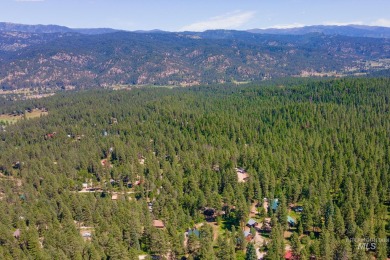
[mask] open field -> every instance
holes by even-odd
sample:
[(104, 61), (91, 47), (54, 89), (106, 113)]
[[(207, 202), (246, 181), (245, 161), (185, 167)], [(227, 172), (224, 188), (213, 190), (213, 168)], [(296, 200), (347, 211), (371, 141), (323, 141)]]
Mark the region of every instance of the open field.
[(25, 111), (24, 115), (10, 114), (4, 114), (0, 115), (0, 122), (3, 122), (11, 124), (15, 123), (19, 120), (24, 118), (28, 119), (35, 118), (48, 115), (48, 112), (40, 109), (33, 109), (31, 112)]
[[(41, 90), (43, 89), (35, 88), (34, 89), (28, 88), (21, 88), (17, 89), (9, 90), (0, 89), (0, 96), (12, 96), (14, 100), (38, 99), (47, 97), (55, 95), (55, 91), (58, 89)], [(70, 87), (66, 89), (74, 89)]]

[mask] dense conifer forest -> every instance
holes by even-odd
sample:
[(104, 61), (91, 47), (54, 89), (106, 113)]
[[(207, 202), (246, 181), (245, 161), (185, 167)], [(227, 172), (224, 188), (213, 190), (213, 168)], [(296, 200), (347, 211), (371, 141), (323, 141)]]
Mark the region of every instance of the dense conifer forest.
[[(140, 255), (163, 259), (257, 259), (256, 250), (265, 253), (265, 259), (283, 259), (288, 254), (295, 259), (386, 259), (390, 252), (389, 246), (390, 156), (390, 78), (346, 78), (334, 80), (286, 81), (282, 83), (238, 86), (224, 85), (183, 88), (146, 87), (129, 90), (95, 90), (59, 93), (49, 98), (19, 102), (1, 102), (2, 114), (39, 108), (48, 110), (48, 115), (35, 119), (22, 119), (14, 124), (2, 123), (0, 137), (0, 255), (2, 259), (136, 259)], [(244, 234), (249, 218), (257, 222)], [(262, 244), (250, 237), (262, 237)]]

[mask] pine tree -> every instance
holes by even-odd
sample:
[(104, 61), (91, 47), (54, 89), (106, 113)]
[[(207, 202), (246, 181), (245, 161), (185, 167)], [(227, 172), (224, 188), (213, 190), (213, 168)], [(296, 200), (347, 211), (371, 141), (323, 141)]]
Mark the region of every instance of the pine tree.
[(271, 235), (271, 241), (268, 245), (268, 252), (266, 258), (267, 259), (281, 259), (284, 255), (285, 247), (284, 249), (283, 230), (280, 225), (281, 224), (277, 224), (272, 228)]
[(342, 240), (340, 240), (335, 249), (334, 254), (334, 259), (346, 260), (351, 259), (352, 255), (352, 252), (350, 242), (344, 239)]
[(237, 233), (236, 239), (237, 243), (237, 248), (240, 250), (244, 250), (247, 246), (247, 242), (245, 238), (244, 233), (242, 230), (239, 230)]
[(133, 227), (130, 231), (130, 245), (129, 245), (130, 247), (135, 249), (136, 250), (140, 250), (140, 246), (139, 241), (138, 233)]
[(30, 254), (37, 259), (39, 258), (40, 254), (40, 248), (38, 238), (38, 233), (37, 233), (35, 228), (31, 227), (27, 230), (26, 231), (26, 240), (27, 248)]
[(123, 250), (120, 245), (118, 241), (116, 241), (116, 239), (112, 237), (110, 237), (108, 241), (107, 256), (108, 254), (109, 258), (114, 260), (124, 259), (124, 255)]
[(377, 240), (379, 240), (380, 241), (375, 244), (376, 246), (376, 251), (378, 259), (386, 259), (387, 257), (388, 252), (387, 251), (387, 247), (389, 243), (389, 242), (386, 240), (390, 238), (386, 236), (386, 232), (384, 223), (380, 223), (380, 225), (377, 232)]
[(303, 228), (302, 221), (303, 220), (299, 221), (298, 228), (298, 235), (302, 235), (303, 233)]
[(253, 244), (254, 243), (248, 243), (247, 248), (246, 246), (246, 251), (245, 260), (257, 260), (256, 250)]
[(294, 232), (291, 238), (291, 249), (292, 247), (293, 254), (299, 258), (299, 257), (301, 253), (301, 245), (298, 234)]
[(94, 246), (95, 245), (92, 245), (87, 247), (87, 251), (88, 259), (93, 260), (99, 260), (101, 259), (101, 255), (100, 257), (99, 253)]
[(322, 259), (326, 260), (330, 260), (333, 259), (333, 253), (334, 249), (332, 244), (331, 241), (330, 235), (328, 231), (324, 231), (321, 235), (320, 240), (320, 248)]
[(198, 255), (201, 246), (200, 241), (200, 240), (195, 234), (191, 234), (188, 238), (187, 247), (188, 253), (194, 257)]
[(169, 246), (167, 237), (164, 231), (162, 230), (157, 229), (153, 229), (151, 236), (150, 247), (151, 252), (156, 255), (161, 256), (167, 253)]
[(328, 201), (326, 205), (325, 214), (325, 225), (328, 229), (329, 223), (333, 218), (334, 212), (334, 208), (333, 203), (332, 201)]
[(220, 260), (235, 260), (235, 247), (233, 242), (229, 236), (229, 234), (225, 234), (227, 235), (223, 238), (219, 236), (218, 239), (217, 243), (218, 245), (218, 250), (216, 254), (217, 259)]
[(283, 229), (283, 230), (287, 230), (288, 226), (287, 217), (287, 204), (286, 199), (284, 195), (282, 195), (280, 201), (279, 200), (279, 205), (277, 209), (277, 215), (278, 221)]
[(344, 220), (341, 213), (340, 209), (337, 206), (335, 210), (334, 223), (334, 227), (335, 233), (337, 238), (343, 238), (345, 234), (345, 229)]
[(322, 257), (320, 245), (320, 241), (318, 240), (313, 240), (315, 241), (311, 241), (309, 248), (309, 254), (312, 255), (316, 256), (317, 257)]

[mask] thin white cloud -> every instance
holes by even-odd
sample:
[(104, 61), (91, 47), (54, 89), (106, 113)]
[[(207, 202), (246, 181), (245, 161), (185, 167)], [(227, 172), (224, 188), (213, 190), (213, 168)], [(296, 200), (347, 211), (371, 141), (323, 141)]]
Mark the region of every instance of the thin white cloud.
[(386, 19), (382, 18), (380, 19), (379, 19), (371, 23), (371, 25), (375, 26), (379, 26), (390, 27), (390, 19)]
[(324, 25), (332, 25), (339, 26), (356, 25), (361, 25), (365, 24), (361, 21), (357, 21), (345, 22), (331, 21), (327, 21), (322, 24)]
[(179, 31), (202, 31), (214, 29), (236, 29), (243, 25), (253, 18), (256, 12), (250, 11), (245, 12), (239, 11), (234, 12), (230, 13), (219, 16), (213, 17), (205, 21), (198, 22), (182, 27)]
[(303, 27), (307, 25), (300, 23), (293, 23), (291, 24), (281, 24), (268, 27), (266, 28), (282, 29), (288, 29), (292, 28)]

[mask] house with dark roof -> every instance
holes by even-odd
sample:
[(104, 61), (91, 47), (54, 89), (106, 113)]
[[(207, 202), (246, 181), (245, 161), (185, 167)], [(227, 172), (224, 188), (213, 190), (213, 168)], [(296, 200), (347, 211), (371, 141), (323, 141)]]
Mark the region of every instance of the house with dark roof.
[(203, 213), (205, 217), (206, 221), (211, 222), (215, 221), (215, 219), (217, 216), (216, 210), (213, 208), (205, 208), (203, 212)]
[(301, 206), (296, 206), (292, 209), (296, 212), (303, 212), (303, 207)]

